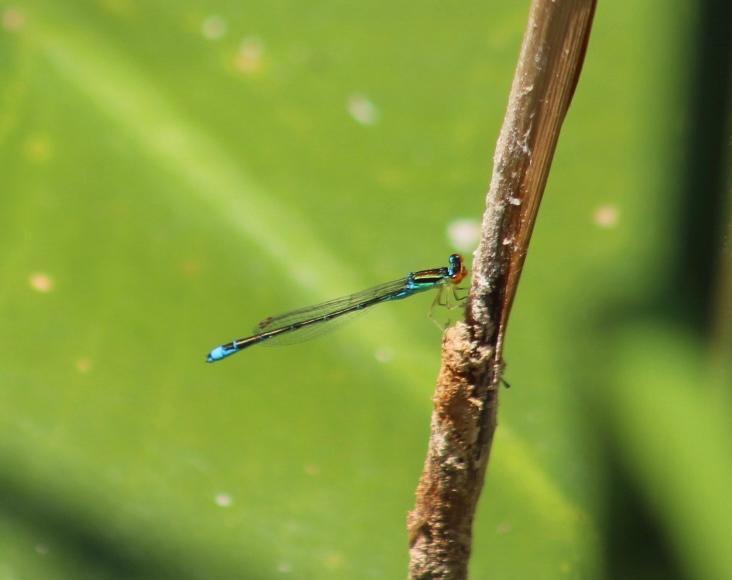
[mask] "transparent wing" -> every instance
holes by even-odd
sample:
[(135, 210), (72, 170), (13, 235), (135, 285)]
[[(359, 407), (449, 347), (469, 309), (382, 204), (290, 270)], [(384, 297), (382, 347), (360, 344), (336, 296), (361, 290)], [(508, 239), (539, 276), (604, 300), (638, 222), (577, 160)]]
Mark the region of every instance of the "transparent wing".
[[(408, 290), (408, 277), (389, 282), (346, 296), (315, 305), (295, 310), (276, 316), (263, 319), (253, 330), (253, 334), (258, 334), (284, 328), (306, 321), (320, 318), (342, 312), (361, 304), (365, 305), (379, 297), (398, 296), (400, 290)], [(305, 334), (314, 326), (318, 327), (322, 326), (329, 327), (334, 324), (337, 318), (351, 318), (350, 314), (361, 312), (357, 310), (352, 313), (346, 313), (336, 318), (335, 316), (325, 324), (321, 323), (302, 327), (286, 335)], [(285, 343), (281, 340), (277, 340), (281, 344)], [(265, 342), (271, 342), (276, 339), (273, 339)]]
[(307, 341), (339, 329), (346, 324), (363, 314), (368, 309), (362, 309), (347, 313), (332, 319), (326, 322), (308, 325), (273, 337), (260, 343), (264, 347), (270, 347), (285, 346)]

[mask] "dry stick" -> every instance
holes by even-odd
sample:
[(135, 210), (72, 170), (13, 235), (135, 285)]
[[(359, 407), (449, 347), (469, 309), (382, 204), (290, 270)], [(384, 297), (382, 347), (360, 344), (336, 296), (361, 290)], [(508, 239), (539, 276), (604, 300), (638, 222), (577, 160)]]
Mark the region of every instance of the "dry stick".
[(442, 364), (435, 392), (428, 454), (417, 490), (416, 505), (408, 518), (411, 579), (466, 579), (472, 536), (472, 522), (482, 486), (496, 423), (497, 394), (502, 372), (502, 352), (508, 318), (561, 126), (578, 80), (590, 32), (596, 0), (533, 0), (504, 123), (495, 151), (493, 175), (482, 225), (482, 238), (475, 257), (473, 279), (465, 322), (448, 329), (443, 340)]

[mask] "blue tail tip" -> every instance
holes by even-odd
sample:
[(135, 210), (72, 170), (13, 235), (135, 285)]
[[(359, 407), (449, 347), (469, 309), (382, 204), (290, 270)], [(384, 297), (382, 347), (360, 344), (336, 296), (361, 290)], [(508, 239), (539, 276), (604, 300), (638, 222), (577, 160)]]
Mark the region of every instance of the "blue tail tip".
[(207, 355), (206, 362), (211, 363), (216, 362), (223, 359), (226, 355), (225, 350), (221, 345), (215, 348)]
[(238, 351), (234, 348), (228, 348), (222, 345), (215, 348), (207, 355), (206, 362), (211, 363), (216, 362), (225, 358)]

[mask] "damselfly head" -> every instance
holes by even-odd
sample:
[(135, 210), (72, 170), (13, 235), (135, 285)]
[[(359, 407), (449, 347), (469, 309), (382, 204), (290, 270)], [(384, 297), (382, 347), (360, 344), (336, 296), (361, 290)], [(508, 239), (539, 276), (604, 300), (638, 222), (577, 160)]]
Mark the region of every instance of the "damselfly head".
[(461, 255), (456, 253), (449, 256), (449, 260), (448, 273), (453, 283), (457, 285), (467, 276), (468, 272)]

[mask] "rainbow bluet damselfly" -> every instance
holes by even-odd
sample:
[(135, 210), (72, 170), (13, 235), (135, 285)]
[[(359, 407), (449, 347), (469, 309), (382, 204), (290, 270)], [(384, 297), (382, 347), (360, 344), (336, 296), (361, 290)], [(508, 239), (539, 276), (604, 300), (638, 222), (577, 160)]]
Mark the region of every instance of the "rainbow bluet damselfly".
[(285, 339), (303, 337), (330, 322), (361, 311), (372, 306), (390, 301), (403, 299), (418, 293), (435, 288), (443, 288), (449, 285), (454, 289), (468, 274), (462, 256), (458, 254), (451, 254), (448, 260), (448, 266), (411, 272), (405, 277), (347, 296), (264, 319), (255, 328), (252, 335), (216, 347), (208, 355), (206, 360), (210, 363), (219, 361), (248, 347), (265, 342), (282, 344)]

